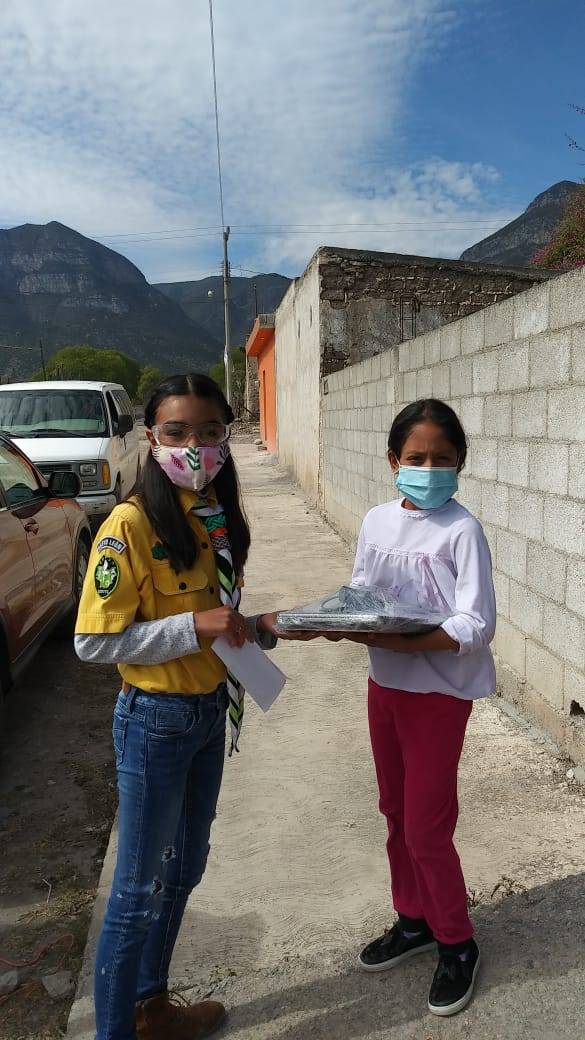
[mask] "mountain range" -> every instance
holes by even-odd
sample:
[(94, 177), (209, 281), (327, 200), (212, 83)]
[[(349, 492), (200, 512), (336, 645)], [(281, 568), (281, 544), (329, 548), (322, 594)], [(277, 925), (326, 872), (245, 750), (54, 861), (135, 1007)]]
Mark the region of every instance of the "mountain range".
[[(255, 275), (249, 278), (231, 276), (230, 282), (230, 300), (231, 340), (233, 346), (243, 346), (252, 327), (256, 313), (271, 313), (278, 307), (290, 284), (290, 279), (275, 273)], [(153, 286), (180, 305), (187, 315), (211, 335), (223, 341), (224, 329), (223, 283), (221, 277), (213, 276), (201, 280), (170, 283), (158, 283)]]
[(44, 225), (27, 224), (0, 232), (0, 375), (14, 379), (31, 375), (39, 366), (39, 338), (43, 341), (46, 360), (62, 346), (87, 344), (99, 348), (117, 348), (145, 364), (156, 364), (167, 369), (206, 368), (221, 355), (221, 340), (188, 316), (178, 303), (148, 284), (143, 274), (125, 257), (57, 222)]
[[(26, 378), (40, 367), (39, 340), (43, 341), (46, 360), (62, 346), (89, 344), (98, 348), (116, 348), (136, 358), (142, 364), (154, 364), (166, 370), (206, 369), (222, 355), (224, 332), (222, 277), (150, 285), (138, 268), (120, 254), (55, 221), (43, 225), (28, 224), (0, 231), (0, 378)], [(529, 266), (534, 253), (548, 243), (577, 185), (574, 181), (561, 181), (537, 196), (520, 217), (462, 253), (461, 259), (514, 267)], [(243, 346), (258, 312), (276, 311), (291, 281), (276, 273), (231, 278), (231, 312), (232, 346)]]
[(556, 227), (564, 214), (569, 199), (578, 186), (576, 182), (565, 180), (555, 184), (539, 195), (531, 202), (523, 214), (499, 230), (463, 252), (460, 259), (468, 261), (485, 262), (504, 266), (521, 267), (528, 267), (535, 253), (549, 242)]

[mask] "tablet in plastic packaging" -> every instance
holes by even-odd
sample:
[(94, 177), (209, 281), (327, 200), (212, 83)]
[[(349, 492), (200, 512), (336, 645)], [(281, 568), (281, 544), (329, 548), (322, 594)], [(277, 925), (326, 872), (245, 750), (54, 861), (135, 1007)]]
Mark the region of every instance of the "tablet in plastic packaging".
[(420, 634), (439, 628), (450, 615), (443, 607), (436, 609), (413, 602), (414, 597), (401, 596), (392, 590), (374, 586), (342, 586), (339, 590), (301, 608), (280, 612), (277, 619), (278, 626), (283, 632), (302, 631), (369, 632), (405, 634)]

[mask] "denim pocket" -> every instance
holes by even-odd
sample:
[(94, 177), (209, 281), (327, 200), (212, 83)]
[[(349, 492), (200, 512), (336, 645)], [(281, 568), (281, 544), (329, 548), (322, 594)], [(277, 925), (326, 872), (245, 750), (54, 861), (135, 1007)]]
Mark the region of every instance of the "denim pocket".
[(113, 742), (116, 760), (116, 765), (120, 766), (123, 760), (126, 740), (127, 724), (127, 720), (115, 714), (113, 724)]
[(191, 709), (180, 710), (170, 707), (157, 707), (154, 712), (152, 720), (148, 727), (150, 733), (159, 736), (183, 736), (188, 734), (193, 728), (196, 721), (195, 712)]

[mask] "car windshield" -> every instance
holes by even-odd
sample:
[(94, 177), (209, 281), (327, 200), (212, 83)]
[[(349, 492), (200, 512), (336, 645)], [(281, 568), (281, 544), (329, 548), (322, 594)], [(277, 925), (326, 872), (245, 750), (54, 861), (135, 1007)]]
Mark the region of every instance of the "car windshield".
[(106, 435), (108, 430), (102, 395), (99, 391), (87, 390), (42, 389), (36, 390), (0, 390), (0, 428), (15, 438), (69, 437), (92, 437)]

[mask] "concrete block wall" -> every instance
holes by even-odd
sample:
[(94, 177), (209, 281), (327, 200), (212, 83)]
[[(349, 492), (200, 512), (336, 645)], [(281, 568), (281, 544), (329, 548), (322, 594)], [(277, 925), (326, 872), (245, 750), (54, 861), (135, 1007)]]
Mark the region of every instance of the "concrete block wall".
[(398, 366), (398, 351), (390, 350), (333, 374), (323, 380), (321, 431), (321, 505), (328, 519), (345, 537), (356, 539), (366, 510), (392, 497), (392, 478), (386, 455), (388, 434), (396, 409)]
[(494, 648), (498, 659), (500, 690), (553, 734), (571, 757), (585, 763), (585, 609), (585, 273), (584, 269), (564, 275), (322, 380), (320, 505), (334, 526), (353, 541), (366, 510), (395, 494), (386, 458), (387, 435), (394, 415), (409, 401), (432, 394), (450, 402), (463, 420), (470, 442), (469, 461), (461, 478), (459, 500), (482, 520), (492, 552), (499, 618)]

